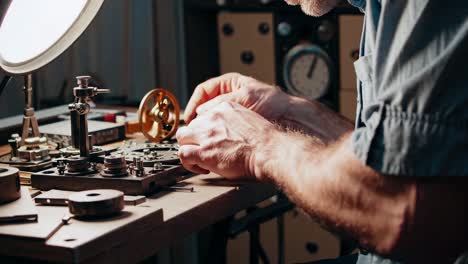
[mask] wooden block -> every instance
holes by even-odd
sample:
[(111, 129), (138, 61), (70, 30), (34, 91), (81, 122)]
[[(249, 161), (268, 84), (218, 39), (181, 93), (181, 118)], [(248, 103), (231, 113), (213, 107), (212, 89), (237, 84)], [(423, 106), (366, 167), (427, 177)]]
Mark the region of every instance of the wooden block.
[(27, 220), (37, 220), (37, 212), (33, 202), (30, 195), (27, 187), (21, 187), (21, 198), (11, 202), (4, 204), (0, 205), (0, 222), (22, 221)]
[(21, 187), (22, 197), (17, 201), (4, 205), (0, 206), (0, 214), (10, 220), (30, 219), (29, 218), (37, 219), (37, 221), (25, 221), (5, 223), (0, 224), (0, 238), (5, 237), (14, 237), (23, 239), (44, 240), (48, 239), (57, 229), (61, 224), (61, 220), (63, 216), (63, 211), (57, 213), (52, 210), (42, 210), (40, 211), (35, 207), (30, 195), (27, 187)]
[(124, 201), (124, 196), (123, 192), (115, 190), (103, 189), (98, 190), (93, 190), (78, 192), (70, 195), (68, 199), (68, 206), (70, 213), (74, 215), (75, 218), (102, 219), (115, 215), (121, 212), (125, 208)]
[[(54, 262), (97, 263), (135, 263), (143, 260), (153, 255), (160, 249), (166, 247), (177, 240), (259, 202), (273, 195), (276, 189), (270, 184), (251, 182), (239, 182), (227, 181), (214, 174), (197, 176), (183, 181), (178, 186), (194, 187), (196, 192), (162, 192), (147, 198), (146, 203), (136, 206), (126, 207), (120, 215), (107, 219), (88, 221), (72, 219), (69, 225), (63, 226), (44, 243), (34, 243), (30, 240), (0, 237), (0, 255), (32, 258)], [(45, 214), (62, 216), (68, 209), (62, 206), (37, 206), (40, 218)]]
[[(97, 220), (81, 220), (73, 218), (69, 225), (62, 226), (46, 243), (47, 246), (58, 247), (67, 252), (73, 254), (71, 258), (80, 263), (105, 253), (110, 249), (115, 248), (119, 248), (122, 244), (126, 244), (128, 240), (138, 236), (141, 242), (148, 244), (157, 243), (157, 241), (149, 241), (145, 239), (146, 235), (153, 230), (160, 230), (159, 227), (163, 222), (163, 211), (160, 207), (154, 206), (148, 206), (144, 207), (127, 207), (119, 214), (113, 217)], [(139, 252), (138, 248), (134, 247), (133, 252)], [(132, 254), (128, 250), (127, 254)], [(114, 251), (114, 254), (118, 252)]]
[(44, 192), (34, 198), (35, 203), (45, 205), (58, 205), (65, 206), (67, 205), (68, 197), (75, 192), (68, 191), (54, 190), (49, 190), (51, 191)]
[(146, 197), (144, 196), (133, 196), (125, 195), (124, 197), (124, 201), (125, 205), (128, 205), (135, 206), (143, 203), (146, 202)]

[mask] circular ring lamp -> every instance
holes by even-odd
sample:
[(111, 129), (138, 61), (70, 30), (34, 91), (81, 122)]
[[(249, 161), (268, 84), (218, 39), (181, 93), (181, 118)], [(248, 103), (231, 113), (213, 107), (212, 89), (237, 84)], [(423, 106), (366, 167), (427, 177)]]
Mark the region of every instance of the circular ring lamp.
[(17, 0), (13, 0), (8, 9), (0, 27), (0, 67), (7, 72), (14, 74), (25, 74), (37, 70), (55, 59), (74, 43), (77, 39), (84, 31), (96, 15), (102, 5), (104, 0)]

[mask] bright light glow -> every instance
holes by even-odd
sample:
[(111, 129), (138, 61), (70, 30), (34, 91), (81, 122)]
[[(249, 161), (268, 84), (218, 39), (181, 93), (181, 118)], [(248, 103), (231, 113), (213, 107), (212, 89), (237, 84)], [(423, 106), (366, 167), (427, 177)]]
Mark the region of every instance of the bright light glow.
[(4, 60), (10, 64), (21, 64), (33, 59), (45, 52), (52, 46), (59, 41), (79, 17), (89, 0), (13, 0), (8, 10), (0, 29), (0, 55)]

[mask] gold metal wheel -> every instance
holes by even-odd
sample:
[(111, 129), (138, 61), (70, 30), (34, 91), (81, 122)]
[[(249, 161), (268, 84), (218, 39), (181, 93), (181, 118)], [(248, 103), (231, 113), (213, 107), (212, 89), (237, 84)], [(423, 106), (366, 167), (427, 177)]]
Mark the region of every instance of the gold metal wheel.
[(170, 138), (175, 135), (179, 124), (180, 112), (180, 108), (176, 98), (172, 93), (164, 89), (154, 89), (146, 94), (140, 104), (138, 113), (140, 130), (145, 136), (145, 137), (154, 142), (158, 142)]

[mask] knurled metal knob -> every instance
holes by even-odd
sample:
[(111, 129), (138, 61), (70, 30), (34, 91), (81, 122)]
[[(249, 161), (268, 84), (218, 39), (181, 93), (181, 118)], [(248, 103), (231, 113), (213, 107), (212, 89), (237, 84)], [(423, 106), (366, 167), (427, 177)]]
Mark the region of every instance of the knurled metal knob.
[(164, 167), (162, 163), (158, 162), (156, 162), (155, 164), (154, 162), (153, 168), (153, 172), (158, 172), (164, 170)]
[(88, 171), (90, 165), (87, 158), (81, 157), (71, 157), (67, 159), (68, 163), (67, 166), (68, 172), (77, 173)]
[(84, 88), (88, 87), (89, 83), (89, 81), (91, 78), (91, 76), (86, 76), (86, 75), (84, 76), (78, 76), (76, 77), (78, 86), (82, 87), (83, 88)]
[(111, 156), (106, 156), (104, 160), (104, 168), (102, 172), (101, 173), (102, 176), (107, 177), (119, 177), (126, 176), (128, 175), (127, 168), (127, 164), (124, 156), (120, 155), (113, 155)]

